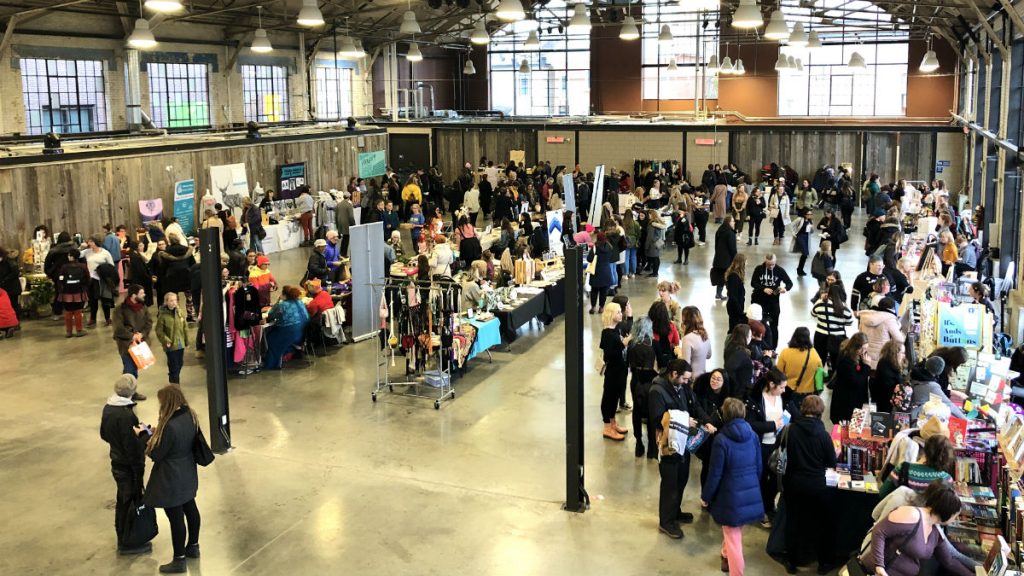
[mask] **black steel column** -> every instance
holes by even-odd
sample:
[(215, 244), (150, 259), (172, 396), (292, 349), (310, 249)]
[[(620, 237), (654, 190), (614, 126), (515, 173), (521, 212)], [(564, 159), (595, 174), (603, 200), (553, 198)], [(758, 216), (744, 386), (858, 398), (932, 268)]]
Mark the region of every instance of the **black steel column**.
[(206, 349), (208, 405), (210, 422), (209, 429), (209, 439), (212, 450), (222, 454), (231, 448), (227, 388), (226, 337), (224, 327), (225, 322), (221, 278), (220, 248), (221, 240), (218, 228), (208, 228), (200, 231), (202, 302), (202, 318)]
[(564, 509), (573, 512), (584, 513), (590, 503), (584, 485), (583, 385), (584, 372), (583, 367), (583, 269), (582, 262), (583, 248), (575, 247), (565, 249), (565, 381), (566, 403), (566, 497)]

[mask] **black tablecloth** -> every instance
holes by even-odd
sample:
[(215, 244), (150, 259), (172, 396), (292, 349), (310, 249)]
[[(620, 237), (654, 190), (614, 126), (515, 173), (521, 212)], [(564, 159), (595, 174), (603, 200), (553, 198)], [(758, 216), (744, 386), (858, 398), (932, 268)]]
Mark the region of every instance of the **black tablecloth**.
[(496, 317), (500, 320), (502, 335), (510, 341), (515, 340), (517, 330), (528, 322), (545, 313), (546, 297), (544, 292), (530, 295), (528, 300), (519, 306), (511, 310), (498, 310), (494, 312)]
[[(835, 557), (838, 562), (843, 563), (854, 554), (859, 554), (864, 537), (873, 526), (872, 511), (879, 501), (878, 495), (835, 488), (829, 488), (832, 507), (830, 511), (834, 524), (834, 545)], [(784, 501), (781, 497), (766, 549), (769, 554), (781, 560), (786, 551), (785, 530), (786, 514)], [(811, 548), (809, 538), (806, 542), (797, 544), (801, 547), (799, 555), (802, 565), (815, 562), (817, 552)]]
[(553, 285), (544, 287), (545, 305), (542, 320), (547, 324), (551, 322), (555, 318), (565, 313), (565, 279), (561, 278)]

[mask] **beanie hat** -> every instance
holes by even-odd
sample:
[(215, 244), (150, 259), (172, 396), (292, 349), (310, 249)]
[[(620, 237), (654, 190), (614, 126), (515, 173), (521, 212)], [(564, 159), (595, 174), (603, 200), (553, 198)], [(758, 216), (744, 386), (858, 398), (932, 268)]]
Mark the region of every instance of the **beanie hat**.
[(942, 373), (945, 368), (945, 361), (940, 356), (933, 356), (926, 359), (925, 364), (926, 370), (932, 375), (937, 377)]
[(123, 374), (115, 380), (114, 390), (117, 395), (124, 398), (131, 398), (135, 394), (137, 386), (137, 380), (132, 374)]
[(266, 256), (264, 255), (260, 255), (256, 257), (256, 262), (258, 266), (261, 266), (270, 263), (270, 259)]
[(926, 440), (933, 436), (943, 436), (948, 437), (949, 432), (947, 424), (943, 422), (938, 416), (931, 416), (921, 428), (920, 433), (922, 439)]
[(752, 320), (761, 321), (763, 318), (762, 307), (757, 304), (751, 304), (747, 311), (747, 319)]

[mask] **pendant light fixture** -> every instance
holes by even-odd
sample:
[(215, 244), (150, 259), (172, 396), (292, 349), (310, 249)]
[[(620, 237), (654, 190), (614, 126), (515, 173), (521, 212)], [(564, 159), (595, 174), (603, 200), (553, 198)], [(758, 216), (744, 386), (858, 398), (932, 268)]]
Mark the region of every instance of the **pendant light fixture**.
[(569, 23), (567, 30), (569, 34), (589, 34), (591, 30), (592, 26), (589, 15), (587, 14), (586, 7), (583, 3), (576, 3), (574, 6), (574, 13)]
[(156, 46), (157, 42), (149, 26), (149, 22), (145, 18), (140, 18), (135, 21), (135, 27), (129, 36), (127, 42), (130, 47), (143, 50), (152, 48)]
[(801, 58), (796, 58), (795, 61), (795, 71), (799, 73), (805, 72), (804, 71), (804, 67)]
[(933, 49), (932, 44), (932, 38), (930, 34), (927, 39), (927, 50), (919, 67), (920, 72), (931, 73), (936, 71), (940, 66), (936, 53)]
[(409, 48), (406, 55), (406, 59), (410, 62), (416, 63), (423, 61), (423, 56), (418, 46), (418, 44), (414, 43), (410, 43)]
[(807, 46), (809, 39), (808, 35), (805, 31), (803, 23), (797, 22), (789, 36), (787, 44), (790, 46), (801, 48)]
[(317, 0), (303, 0), (301, 8), (296, 21), (298, 25), (306, 27), (316, 27), (323, 26), (325, 22), (322, 14), (317, 4)]
[(475, 75), (476, 71), (475, 66), (471, 58), (472, 50), (470, 50), (466, 56), (466, 61), (463, 70), (463, 75)]
[(733, 75), (745, 75), (745, 68), (743, 62), (743, 60), (738, 58), (734, 66), (733, 71)]
[(660, 29), (658, 39), (658, 43), (662, 45), (671, 45), (674, 41), (672, 33), (668, 24), (663, 24)]
[(668, 72), (675, 72), (678, 70), (678, 66), (677, 61), (675, 57), (671, 57), (668, 64), (667, 69)]
[(417, 34), (421, 32), (421, 29), (414, 12), (410, 9), (403, 14), (403, 16), (399, 31), (402, 34)]
[(531, 51), (540, 49), (540, 44), (538, 36), (536, 31), (531, 31), (524, 45), (525, 49)]
[(848, 70), (853, 73), (865, 72), (867, 68), (866, 63), (862, 55), (855, 50), (851, 55), (847, 65)]
[(721, 65), (719, 71), (720, 74), (730, 75), (734, 73), (734, 65), (731, 58), (727, 55), (721, 60)]
[(763, 20), (759, 6), (756, 0), (740, 0), (740, 3), (733, 15), (732, 24), (734, 28), (748, 29), (757, 28), (763, 25)]
[(361, 56), (356, 48), (354, 41), (350, 36), (343, 36), (341, 40), (341, 44), (338, 51), (338, 57), (345, 59), (355, 59)]
[(712, 54), (708, 60), (706, 67), (706, 69), (709, 74), (714, 74), (719, 72), (720, 66), (718, 57), (716, 54)]
[(780, 51), (779, 55), (774, 68), (776, 71), (782, 73), (788, 70), (788, 61), (787, 56)]
[(525, 58), (521, 60), (519, 68), (519, 73), (524, 74), (530, 74), (531, 70), (528, 60)]
[(485, 45), (489, 43), (490, 39), (485, 26), (485, 17), (483, 17), (479, 20), (478, 20), (470, 37), (470, 41), (474, 44), (481, 45)]
[(273, 50), (272, 44), (270, 42), (265, 29), (262, 26), (262, 6), (257, 6), (259, 27), (254, 33), (254, 37), (250, 47), (253, 52), (258, 53), (267, 53)]
[(522, 4), (520, 0), (501, 0), (494, 14), (501, 20), (506, 21), (517, 21), (525, 19), (525, 12)]
[(166, 13), (174, 13), (184, 10), (184, 6), (180, 0), (146, 0), (144, 4), (145, 8), (155, 12)]
[(808, 41), (806, 47), (809, 50), (817, 49), (822, 47), (821, 41), (816, 30), (811, 30), (808, 37)]
[(781, 9), (776, 8), (773, 12), (764, 33), (764, 37), (771, 40), (784, 41), (790, 37), (790, 31), (786, 22), (785, 17)]
[(640, 35), (639, 31), (634, 18), (631, 16), (626, 16), (620, 29), (619, 37), (621, 40), (630, 41), (639, 39)]

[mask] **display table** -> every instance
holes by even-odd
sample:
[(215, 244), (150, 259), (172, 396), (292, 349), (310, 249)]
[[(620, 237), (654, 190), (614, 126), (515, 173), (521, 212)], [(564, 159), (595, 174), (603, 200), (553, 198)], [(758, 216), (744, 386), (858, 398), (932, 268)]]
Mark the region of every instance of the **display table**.
[(496, 317), (486, 321), (480, 321), (473, 319), (466, 319), (465, 321), (477, 329), (476, 339), (466, 359), (467, 361), (487, 351), (492, 347), (501, 344), (500, 320)]
[(557, 317), (565, 313), (565, 279), (564, 277), (556, 281), (554, 285), (544, 287), (545, 303), (545, 309), (542, 318), (545, 324), (549, 324)]
[(501, 335), (510, 341), (514, 341), (517, 336), (517, 329), (544, 313), (546, 302), (546, 294), (542, 291), (536, 294), (529, 295), (526, 301), (511, 310), (494, 310), (495, 317), (500, 321)]
[(302, 241), (302, 233), (298, 220), (283, 220), (277, 224), (270, 224), (263, 226), (266, 232), (266, 236), (261, 242), (265, 254), (269, 254), (299, 247)]

